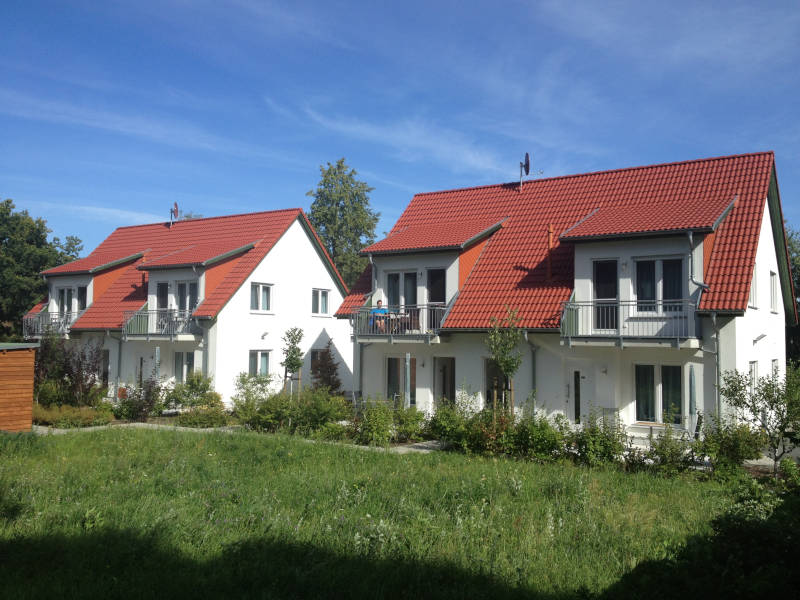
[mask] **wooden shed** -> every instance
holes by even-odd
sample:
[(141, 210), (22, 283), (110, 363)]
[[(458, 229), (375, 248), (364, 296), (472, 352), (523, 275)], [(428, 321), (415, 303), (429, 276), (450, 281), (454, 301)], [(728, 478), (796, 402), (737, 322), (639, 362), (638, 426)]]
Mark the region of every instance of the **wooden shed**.
[(17, 432), (22, 431), (30, 431), (32, 427), (32, 419), (35, 353), (39, 343), (18, 344), (10, 343), (0, 343), (0, 430)]

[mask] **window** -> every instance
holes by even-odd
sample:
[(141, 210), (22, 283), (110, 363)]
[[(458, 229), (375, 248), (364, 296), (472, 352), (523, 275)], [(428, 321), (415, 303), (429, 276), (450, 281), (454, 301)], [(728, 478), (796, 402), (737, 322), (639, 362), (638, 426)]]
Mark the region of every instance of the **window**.
[(772, 367), (772, 373), (777, 375), (779, 373), (780, 365), (779, 360), (777, 359), (773, 359), (771, 363)]
[(510, 380), (504, 376), (496, 362), (491, 359), (485, 359), (485, 385), (486, 395), (485, 406), (488, 407), (492, 406), (494, 399), (494, 390), (497, 389), (497, 397), (498, 405), (502, 402), (504, 390), (510, 390)]
[(315, 349), (310, 349), (310, 370), (312, 374), (314, 373), (316, 368), (319, 366), (322, 354), (325, 350)]
[(188, 374), (194, 371), (194, 353), (192, 350), (187, 352), (175, 352), (174, 359), (174, 374), (176, 383), (182, 383), (185, 381)]
[(251, 286), (251, 292), (250, 311), (271, 311), (271, 284), (253, 283)]
[(749, 390), (750, 394), (754, 394), (758, 379), (758, 361), (749, 361)]
[(57, 291), (57, 295), (58, 313), (62, 315), (72, 312), (73, 288), (59, 288)]
[(602, 260), (593, 262), (593, 284), (595, 305), (594, 314), (594, 329), (617, 329), (618, 319), (617, 321), (618, 311), (617, 303), (618, 295), (618, 277), (616, 260)]
[(753, 308), (757, 308), (757, 270), (754, 265), (753, 276), (750, 288), (749, 300), (748, 302), (749, 306)]
[(78, 311), (82, 311), (86, 309), (87, 305), (87, 286), (79, 286), (77, 289), (77, 295)]
[(661, 365), (658, 369), (656, 365), (638, 364), (635, 367), (635, 382), (636, 420), (644, 422), (665, 422), (669, 419), (672, 423), (680, 425), (683, 417), (682, 410), (683, 405), (682, 392), (682, 367), (675, 365)]
[(110, 360), (110, 351), (107, 349), (102, 350), (101, 365), (101, 371), (100, 376), (103, 387), (108, 387), (109, 382)]
[[(387, 357), (387, 398), (394, 401), (395, 405), (401, 405), (405, 403), (405, 357)], [(416, 358), (410, 357), (410, 405), (416, 405)]]
[(635, 270), (635, 288), (637, 303), (637, 310), (641, 312), (657, 312), (660, 305), (665, 312), (681, 311), (683, 294), (683, 259), (653, 259), (651, 260), (637, 260)]
[(249, 352), (249, 369), (248, 371), (250, 376), (254, 376), (258, 375), (265, 376), (269, 375), (269, 351), (265, 350), (254, 350)]
[(328, 314), (328, 290), (314, 289), (312, 291), (312, 314)]
[(194, 310), (198, 303), (198, 284), (195, 280), (190, 282), (177, 282), (177, 308), (181, 311), (190, 312)]
[(157, 306), (157, 310), (167, 310), (168, 308), (169, 284), (166, 282), (158, 282), (156, 286)]
[(770, 272), (770, 308), (773, 313), (778, 313), (778, 289), (777, 274), (774, 272)]
[(387, 284), (386, 288), (387, 302), (388, 306), (394, 307), (417, 304), (417, 274), (415, 270), (414, 272), (391, 273), (387, 274)]

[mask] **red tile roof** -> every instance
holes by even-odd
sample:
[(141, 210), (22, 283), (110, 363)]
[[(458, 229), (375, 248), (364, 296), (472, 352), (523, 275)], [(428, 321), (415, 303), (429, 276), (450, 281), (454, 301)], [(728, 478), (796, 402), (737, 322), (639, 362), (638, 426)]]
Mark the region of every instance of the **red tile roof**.
[(367, 299), (367, 295), (371, 292), (372, 286), (372, 266), (368, 264), (366, 268), (362, 273), (351, 289), (349, 294), (344, 300), (335, 314), (336, 317), (342, 318), (348, 316), (362, 306), (363, 306)]
[[(455, 301), (445, 322), (445, 329), (486, 329), (492, 316), (503, 317), (506, 305), (519, 310), (522, 328), (558, 328), (562, 303), (569, 299), (573, 286), (574, 242), (558, 238), (570, 228), (574, 231), (628, 234), (650, 231), (655, 227), (664, 231), (710, 228), (735, 196), (738, 200), (716, 231), (715, 245), (705, 280), (711, 287), (703, 296), (700, 309), (745, 311), (763, 210), (775, 161), (772, 151), (534, 180), (520, 184), (512, 183), (421, 194), (415, 195), (389, 235), (402, 231), (484, 219), (488, 221), (507, 218), (501, 229), (493, 234)], [(363, 304), (367, 280), (357, 284), (337, 315)], [(548, 226), (553, 226), (550, 275), (548, 279)], [(653, 215), (653, 224), (648, 224), (647, 215)], [(599, 218), (593, 223), (590, 214)]]
[(209, 293), (193, 314), (199, 317), (214, 317), (294, 221), (298, 220), (317, 242), (319, 253), (342, 288), (347, 289), (302, 210), (292, 209), (181, 221), (172, 224), (162, 223), (118, 228), (87, 257), (45, 272), (46, 275), (89, 272), (93, 269), (139, 253), (143, 254), (124, 268), (119, 276), (99, 298), (95, 298), (92, 304), (73, 326), (72, 330), (89, 329), (121, 329), (124, 311), (140, 309), (147, 300), (148, 269), (154, 260), (161, 269), (184, 264), (200, 264), (242, 248), (241, 255), (233, 254), (235, 262), (216, 288)]
[(389, 235), (384, 239), (363, 249), (360, 254), (387, 254), (400, 252), (460, 249), (490, 234), (502, 225), (502, 221), (494, 217), (479, 217), (472, 219), (465, 219), (454, 222), (445, 222), (434, 224), (411, 225), (401, 228), (395, 227)]

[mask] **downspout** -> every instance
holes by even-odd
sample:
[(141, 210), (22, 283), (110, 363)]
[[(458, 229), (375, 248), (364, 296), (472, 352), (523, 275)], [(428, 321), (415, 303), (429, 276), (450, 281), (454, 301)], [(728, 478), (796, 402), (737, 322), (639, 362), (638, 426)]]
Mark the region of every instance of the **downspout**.
[(721, 419), (721, 404), (720, 389), (721, 385), (720, 358), (721, 349), (720, 338), (720, 334), (717, 322), (717, 313), (712, 311), (711, 316), (712, 325), (714, 329), (715, 337), (715, 357), (716, 379), (715, 393), (717, 418)]
[(689, 246), (689, 267), (690, 281), (694, 284), (699, 287), (704, 291), (709, 289), (708, 285), (702, 282), (696, 280), (694, 276), (694, 266), (693, 253), (694, 249), (693, 244), (693, 233), (690, 229), (687, 233)]
[(534, 394), (534, 411), (535, 409), (535, 402), (537, 387), (537, 381), (536, 366), (537, 368), (536, 356), (538, 348), (530, 337), (526, 329), (523, 334), (524, 339), (528, 343), (531, 352), (532, 370), (531, 389)]

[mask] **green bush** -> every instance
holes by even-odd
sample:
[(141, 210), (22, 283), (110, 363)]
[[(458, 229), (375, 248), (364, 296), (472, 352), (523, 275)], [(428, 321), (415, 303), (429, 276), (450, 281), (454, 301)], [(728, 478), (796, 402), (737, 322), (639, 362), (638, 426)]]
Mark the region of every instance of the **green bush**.
[(417, 441), (421, 440), (425, 423), (425, 414), (417, 410), (415, 406), (407, 408), (399, 408), (394, 411), (393, 419), (394, 423), (394, 440), (398, 442)]
[(249, 419), (241, 421), (247, 426), (257, 431), (277, 432), (283, 430), (291, 431), (291, 423), (292, 411), (291, 398), (288, 394), (282, 393), (278, 393), (270, 396), (258, 403)]
[(40, 381), (37, 388), (37, 401), (39, 405), (44, 406), (59, 405), (64, 404), (65, 393), (58, 381), (51, 379)]
[(591, 466), (596, 466), (606, 463), (619, 463), (624, 456), (627, 440), (624, 428), (618, 416), (608, 419), (598, 416), (593, 410), (586, 418), (582, 427), (572, 434), (572, 442), (574, 446), (575, 457), (578, 462)]
[(291, 427), (292, 432), (296, 431), (303, 434), (307, 434), (321, 427), (327, 423), (344, 420), (350, 416), (352, 411), (349, 403), (344, 397), (330, 394), (326, 388), (318, 388), (314, 389), (306, 388), (294, 397), (290, 397), (289, 401), (292, 420)]
[(33, 404), (33, 420), (35, 424), (60, 428), (73, 428), (95, 426), (108, 424), (113, 418), (111, 407), (106, 404), (100, 404), (96, 408), (84, 407), (76, 407), (67, 405), (46, 407), (39, 404)]
[(223, 427), (229, 423), (229, 416), (220, 403), (220, 406), (194, 407), (178, 415), (177, 421), (180, 426), (188, 427), (203, 428)]
[(515, 455), (541, 460), (551, 460), (563, 454), (565, 443), (564, 433), (558, 429), (543, 415), (534, 414), (524, 417), (515, 425), (513, 446)]
[(220, 394), (214, 391), (212, 378), (208, 377), (197, 371), (188, 372), (185, 382), (176, 384), (171, 390), (167, 391), (164, 398), (166, 406), (170, 408), (218, 407), (222, 404)]
[(333, 422), (328, 422), (316, 430), (312, 434), (312, 438), (325, 441), (343, 441), (349, 439), (352, 433), (351, 428), (344, 424)]
[(694, 455), (690, 452), (691, 444), (685, 434), (677, 434), (671, 424), (667, 423), (659, 436), (653, 436), (652, 431), (649, 437), (650, 447), (646, 455), (652, 459), (652, 469), (668, 475), (672, 475), (688, 470), (694, 463)]
[(361, 417), (356, 420), (356, 434), (355, 438), (357, 443), (366, 445), (385, 446), (389, 444), (392, 435), (393, 415), (392, 409), (384, 403), (374, 402), (369, 402), (365, 408)]
[(113, 406), (114, 416), (118, 419), (134, 421), (145, 421), (148, 416), (156, 416), (160, 414), (163, 408), (162, 401), (162, 393), (159, 381), (155, 378), (151, 378), (144, 381), (141, 387), (137, 386), (127, 386), (120, 389), (124, 391)]
[(448, 445), (450, 445), (462, 451), (466, 450), (466, 429), (467, 417), (464, 411), (457, 406), (445, 402), (441, 402), (435, 411), (428, 424), (428, 430), (433, 437)]
[(708, 457), (713, 473), (717, 475), (731, 472), (739, 468), (745, 460), (756, 459), (760, 457), (766, 441), (762, 433), (743, 423), (736, 424), (733, 420), (712, 418), (702, 426), (702, 438), (695, 443), (695, 454)]
[(270, 390), (271, 380), (271, 376), (267, 375), (259, 375), (251, 376), (243, 372), (238, 375), (235, 382), (236, 393), (232, 398), (234, 415), (243, 423), (250, 424), (257, 421), (258, 407), (263, 402), (273, 393)]
[(509, 454), (513, 451), (514, 437), (514, 418), (505, 411), (499, 410), (495, 413), (488, 408), (471, 416), (466, 422), (466, 447), (468, 451), (478, 454)]

